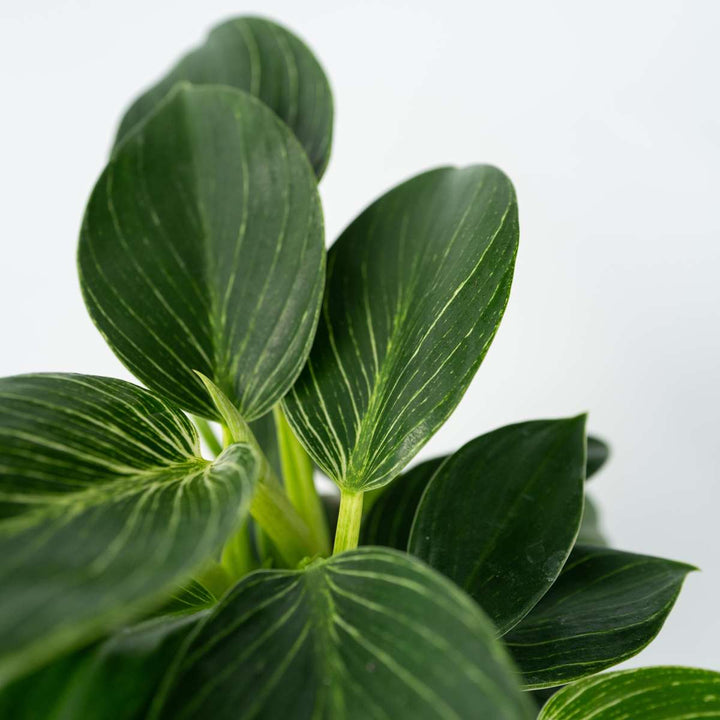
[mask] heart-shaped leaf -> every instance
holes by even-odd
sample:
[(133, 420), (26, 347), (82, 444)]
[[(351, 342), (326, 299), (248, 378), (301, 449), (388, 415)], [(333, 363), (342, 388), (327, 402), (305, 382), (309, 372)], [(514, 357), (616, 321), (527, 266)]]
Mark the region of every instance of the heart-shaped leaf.
[(418, 464), (397, 478), (395, 482), (379, 491), (381, 494), (365, 517), (361, 531), (361, 544), (391, 547), (400, 550), (406, 550), (414, 517), (421, 498), (431, 478), (447, 457), (438, 457)]
[(450, 578), (477, 600), (501, 633), (513, 626), (538, 602), (558, 576), (574, 544), (582, 516), (585, 463), (585, 415), (569, 419), (526, 422), (501, 428), (471, 441), (448, 459), (433, 476), (418, 507), (407, 549)]
[(251, 93), (269, 107), (291, 128), (303, 146), (319, 178), (324, 171), (330, 156), (333, 124), (333, 101), (328, 81), (319, 63), (304, 43), (286, 29), (265, 19), (253, 17), (240, 17), (228, 21), (214, 28), (204, 43), (181, 59), (166, 76), (137, 99), (123, 117), (116, 139), (118, 144), (151, 113), (177, 83), (186, 82), (201, 85), (226, 85)]
[(483, 613), (464, 593), (419, 561), (391, 549), (365, 548), (313, 563), (301, 571), (260, 571), (249, 576), (222, 600), (210, 617), (200, 626), (168, 677), (152, 717), (182, 719), (208, 717), (222, 720), (242, 717), (269, 718), (366, 720), (370, 718), (486, 718), (509, 719), (534, 717), (527, 699), (517, 688), (515, 674)]
[(0, 557), (0, 684), (137, 613), (185, 580), (205, 560), (217, 551), (247, 513), (257, 473), (256, 455), (246, 444), (231, 445), (213, 464), (198, 457), (198, 438), (192, 425), (182, 413), (152, 393), (120, 380), (78, 375), (31, 375), (0, 379)]
[(479, 366), (495, 334), (508, 300), (518, 240), (517, 208), (513, 186), (503, 173), (490, 166), (474, 166), (462, 169), (442, 168), (425, 173), (400, 185), (372, 204), (347, 228), (330, 251), (323, 311), (314, 345), (304, 371), (284, 401), (295, 432), (323, 471), (348, 493), (379, 487), (391, 481), (448, 417), (461, 398)]
[(321, 209), (315, 179), (304, 152), (290, 131), (262, 103), (244, 92), (227, 88), (179, 87), (119, 147), (94, 188), (84, 218), (79, 247), (79, 267), (83, 292), (91, 317), (121, 360), (145, 384), (177, 402), (181, 407), (203, 417), (218, 418), (197, 371), (212, 379), (249, 420), (265, 413), (283, 396), (301, 369), (311, 345), (322, 295), (325, 257)]
[(638, 653), (656, 636), (675, 602), (685, 577), (694, 568), (683, 563), (608, 549), (577, 547), (554, 585), (538, 604), (504, 639), (524, 674), (526, 687), (548, 687), (564, 684), (598, 672)]
[(165, 672), (171, 664), (183, 641), (206, 613), (197, 613), (175, 617), (156, 618), (122, 630), (91, 646), (73, 652), (0, 690), (0, 716), (18, 720), (144, 720), (148, 706)]
[(701, 669), (677, 667), (649, 667), (604, 674), (575, 683), (559, 691), (542, 710), (538, 720), (619, 720), (624, 718), (640, 720), (685, 720), (705, 718), (720, 718), (720, 673)]

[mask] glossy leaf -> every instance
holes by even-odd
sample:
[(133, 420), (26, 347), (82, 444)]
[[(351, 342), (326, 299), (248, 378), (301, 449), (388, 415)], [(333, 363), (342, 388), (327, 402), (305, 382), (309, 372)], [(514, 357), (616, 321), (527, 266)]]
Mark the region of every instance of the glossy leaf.
[(364, 519), (361, 531), (361, 544), (391, 547), (400, 550), (406, 550), (414, 517), (421, 498), (432, 476), (447, 458), (439, 457), (421, 463), (399, 476), (393, 483), (379, 491), (381, 495), (374, 503)]
[(79, 264), (83, 294), (93, 320), (119, 358), (142, 382), (199, 416), (217, 419), (217, 413), (196, 370), (213, 380), (249, 420), (266, 413), (290, 387), (309, 353), (319, 310), (324, 279), (324, 249), (321, 207), (313, 174), (302, 149), (288, 129), (260, 101), (236, 89), (180, 87), (171, 94), (146, 121), (129, 135), (113, 156), (94, 189), (87, 208), (80, 237)]
[(575, 683), (559, 691), (544, 708), (538, 720), (631, 720), (686, 720), (712, 718), (720, 718), (720, 673), (701, 669), (677, 667), (649, 667), (604, 674)]
[(526, 687), (548, 687), (567, 683), (598, 672), (638, 653), (656, 636), (675, 602), (685, 577), (694, 568), (683, 563), (608, 549), (578, 547), (573, 552), (558, 580), (533, 610), (504, 639), (524, 675)]
[(139, 97), (127, 111), (119, 128), (116, 143), (120, 142), (150, 114), (177, 83), (188, 82), (198, 85), (226, 85), (251, 93), (276, 113), (293, 131), (303, 146), (318, 177), (322, 175), (329, 161), (333, 124), (333, 101), (328, 81), (319, 63), (304, 43), (286, 29), (265, 19), (253, 17), (240, 17), (225, 22), (213, 29), (204, 43), (181, 59), (165, 77)]
[(77, 375), (27, 375), (0, 380), (0, 557), (0, 685), (162, 600), (218, 549), (247, 513), (257, 472), (256, 454), (246, 445), (232, 445), (213, 464), (196, 456), (199, 440), (187, 417), (154, 394), (121, 380)]
[(541, 598), (556, 579), (574, 544), (582, 515), (585, 462), (585, 415), (570, 419), (527, 422), (501, 428), (471, 441), (448, 459), (432, 477), (418, 508), (407, 549), (450, 578), (474, 597), (502, 634), (518, 622)]
[(206, 717), (221, 720), (243, 717), (268, 718), (366, 720), (370, 718), (453, 718), (490, 717), (499, 719), (532, 718), (527, 698), (517, 689), (515, 674), (484, 615), (466, 595), (422, 563), (394, 550), (365, 548), (313, 563), (301, 571), (261, 571), (249, 576), (234, 589), (199, 628), (168, 677), (152, 717), (179, 719)]
[(284, 400), (289, 419), (296, 433), (322, 470), (347, 492), (374, 489), (391, 481), (436, 431), (456, 407), (486, 353), (499, 324), (508, 299), (518, 241), (517, 207), (513, 187), (503, 172), (488, 166), (474, 166), (462, 169), (443, 168), (424, 173), (400, 185), (372, 204), (347, 228), (330, 251), (323, 312), (307, 367)]
[(95, 645), (76, 651), (0, 690), (0, 716), (19, 720), (144, 720), (150, 702), (163, 676), (188, 634), (206, 614), (205, 613), (150, 620), (120, 631)]
[(605, 464), (609, 458), (610, 454), (609, 446), (605, 442), (594, 436), (588, 436), (587, 441), (587, 472), (586, 477), (588, 479), (598, 472)]

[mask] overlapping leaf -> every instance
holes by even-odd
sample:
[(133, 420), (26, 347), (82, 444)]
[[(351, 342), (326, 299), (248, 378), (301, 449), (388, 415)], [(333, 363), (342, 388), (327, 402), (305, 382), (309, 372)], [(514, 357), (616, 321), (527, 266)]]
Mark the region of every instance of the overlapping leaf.
[(443, 168), (427, 172), (400, 185), (372, 204), (348, 227), (330, 251), (323, 311), (312, 351), (304, 371), (284, 400), (290, 421), (307, 450), (326, 473), (348, 492), (372, 489), (391, 481), (447, 418), (461, 398), (488, 349), (504, 311), (508, 299), (518, 241), (517, 209), (513, 187), (503, 172), (488, 166), (474, 166), (462, 169)]
[(695, 568), (678, 562), (602, 548), (577, 547), (554, 585), (536, 606), (504, 639), (524, 675), (526, 687), (548, 687), (564, 684), (600, 671), (633, 656), (647, 645), (660, 630), (677, 597), (685, 576)]
[(381, 490), (381, 495), (375, 502), (364, 520), (361, 532), (361, 544), (391, 547), (403, 551), (407, 549), (410, 532), (417, 508), (428, 484), (433, 475), (447, 458), (439, 457), (421, 463), (404, 473), (388, 487)]
[(196, 371), (212, 379), (250, 421), (270, 409), (288, 389), (299, 372), (310, 349), (322, 297), (325, 255), (321, 211), (315, 179), (303, 150), (288, 128), (264, 105), (247, 93), (228, 88), (183, 86), (175, 90), (117, 149), (94, 189), (86, 211), (80, 239), (79, 262), (82, 290), (91, 316), (117, 355), (143, 382), (199, 416), (216, 418), (216, 412)]
[(206, 612), (167, 618), (156, 618), (122, 630), (104, 640), (89, 647), (78, 650), (0, 690), (0, 717), (18, 720), (143, 720), (159, 684), (187, 635), (206, 614)]
[(605, 442), (594, 436), (588, 436), (587, 441), (587, 467), (586, 478), (588, 479), (597, 473), (606, 463), (610, 455), (610, 448)]
[(0, 684), (132, 615), (181, 582), (222, 544), (246, 514), (257, 473), (256, 455), (246, 444), (231, 445), (213, 464), (197, 457), (198, 441), (194, 429), (184, 415), (152, 393), (120, 380), (78, 375), (31, 375), (0, 380), (0, 553), (3, 559), (0, 569)]
[(720, 718), (720, 673), (700, 669), (677, 667), (650, 667), (605, 674), (575, 683), (559, 691), (542, 710), (538, 720), (619, 720), (623, 719), (652, 720), (687, 720), (713, 718)]
[(434, 474), (419, 504), (407, 549), (450, 578), (477, 600), (501, 633), (513, 626), (534, 606), (556, 579), (574, 544), (582, 516), (585, 463), (585, 416), (570, 419), (526, 422), (501, 428), (471, 441), (448, 459)]
[(419, 561), (390, 549), (366, 548), (319, 561), (300, 571), (261, 571), (247, 577), (217, 607), (208, 620), (201, 625), (168, 677), (153, 717), (182, 719), (208, 717), (223, 720), (237, 717), (366, 720), (370, 718), (459, 718), (484, 717), (506, 720), (532, 717), (527, 698), (517, 690), (515, 674), (484, 615), (464, 593)]
[(137, 99), (123, 117), (117, 136), (118, 144), (150, 114), (178, 82), (208, 85), (227, 85), (251, 93), (274, 111), (293, 131), (303, 146), (319, 178), (324, 173), (330, 154), (333, 124), (333, 102), (328, 80), (315, 57), (302, 41), (283, 27), (262, 18), (240, 17), (228, 21), (214, 28), (203, 45), (188, 54), (161, 80)]

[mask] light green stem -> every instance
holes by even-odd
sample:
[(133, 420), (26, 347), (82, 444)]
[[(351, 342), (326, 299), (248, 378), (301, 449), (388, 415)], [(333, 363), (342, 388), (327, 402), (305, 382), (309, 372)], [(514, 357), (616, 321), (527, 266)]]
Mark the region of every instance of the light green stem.
[(358, 547), (360, 528), (362, 518), (363, 492), (350, 492), (342, 488), (338, 520), (333, 551), (335, 554)]
[(324, 555), (330, 554), (330, 540), (327, 519), (322, 503), (316, 489), (313, 476), (313, 463), (295, 436), (279, 404), (273, 410), (285, 490), (291, 502), (308, 525), (314, 541)]
[(258, 567), (252, 548), (250, 536), (250, 530), (247, 520), (233, 535), (226, 543), (222, 551), (221, 563), (233, 580), (238, 580)]
[(262, 482), (257, 487), (251, 503), (250, 512), (255, 520), (272, 541), (287, 564), (291, 567), (295, 567), (303, 558), (320, 554), (307, 525), (299, 515), (282, 489)]
[(216, 456), (222, 452), (223, 446), (215, 434), (208, 421), (203, 418), (192, 416), (201, 436), (205, 441), (210, 451)]

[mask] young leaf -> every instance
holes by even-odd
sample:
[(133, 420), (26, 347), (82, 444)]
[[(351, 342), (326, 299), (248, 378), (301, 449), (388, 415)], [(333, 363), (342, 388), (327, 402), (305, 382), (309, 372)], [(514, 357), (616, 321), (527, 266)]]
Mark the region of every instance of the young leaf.
[(504, 427), (473, 440), (449, 458), (432, 477), (418, 508), (407, 549), (450, 578), (477, 600), (502, 634), (529, 612), (557, 578), (574, 544), (582, 516), (585, 461), (585, 415), (569, 419), (527, 422)]
[(185, 638), (207, 612), (177, 617), (156, 618), (122, 630), (90, 647), (75, 651), (0, 690), (0, 716), (17, 720), (143, 720), (154, 693)]
[(181, 59), (166, 76), (137, 99), (123, 117), (116, 139), (117, 145), (151, 113), (177, 83), (188, 82), (198, 85), (226, 85), (251, 93), (276, 113), (293, 131), (304, 148), (318, 177), (322, 175), (329, 160), (333, 126), (333, 101), (328, 81), (316, 58), (303, 42), (283, 27), (262, 18), (240, 17), (228, 21), (214, 28), (204, 43)]
[(196, 370), (212, 379), (249, 420), (266, 413), (292, 385), (309, 351), (321, 302), (325, 256), (321, 210), (315, 179), (303, 151), (290, 131), (262, 103), (244, 92), (227, 88), (182, 86), (172, 93), (118, 148), (94, 188), (85, 215), (79, 244), (79, 267), (84, 297), (93, 320), (119, 358), (143, 382), (197, 415), (217, 420), (217, 413)]
[(479, 366), (496, 331), (508, 299), (518, 241), (517, 207), (513, 187), (503, 172), (488, 166), (474, 166), (462, 169), (443, 168), (424, 173), (400, 185), (372, 204), (346, 229), (330, 252), (322, 316), (308, 364), (284, 401), (293, 428), (320, 468), (349, 493), (377, 488), (391, 481), (448, 417), (458, 403)]
[(247, 513), (257, 474), (256, 454), (247, 445), (232, 445), (213, 464), (196, 456), (199, 440), (188, 418), (154, 394), (121, 380), (79, 375), (31, 375), (0, 379), (0, 556), (4, 558), (0, 571), (0, 685), (145, 609), (183, 581), (222, 544)]
[(557, 692), (540, 713), (539, 720), (618, 720), (622, 718), (642, 720), (685, 720), (705, 718), (720, 718), (720, 673), (701, 669), (677, 667), (649, 667), (604, 674), (575, 683)]
[(166, 679), (152, 717), (179, 719), (205, 717), (222, 720), (240, 717), (365, 720), (372, 717), (393, 718), (494, 718), (507, 720), (533, 717), (528, 700), (517, 688), (515, 674), (492, 628), (480, 610), (464, 593), (419, 561), (393, 550), (365, 548), (313, 563), (301, 571), (261, 571), (247, 577), (226, 596), (193, 636)]
[(415, 513), (421, 498), (431, 478), (447, 457), (438, 457), (421, 463), (404, 473), (387, 487), (380, 490), (381, 494), (365, 517), (361, 531), (361, 544), (391, 547), (400, 550), (406, 550)]
[(556, 583), (537, 605), (504, 639), (524, 675), (526, 687), (530, 688), (560, 685), (591, 675), (637, 654), (656, 636), (673, 606), (685, 577), (694, 568), (683, 563), (608, 549), (576, 547)]

